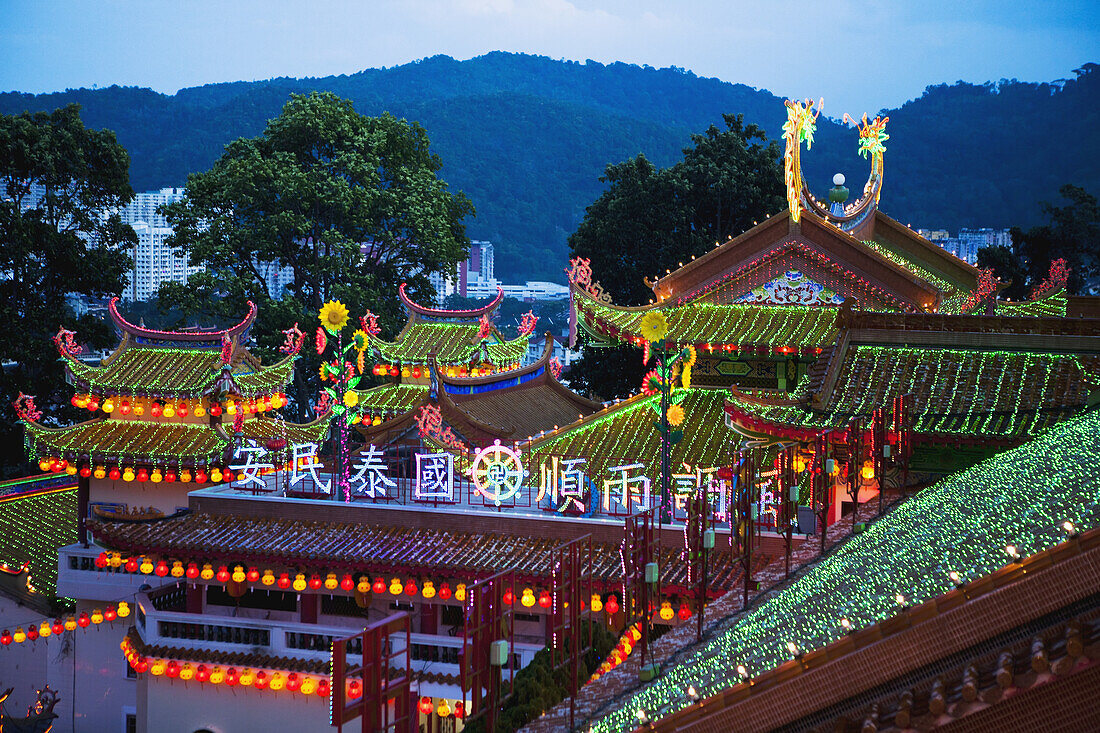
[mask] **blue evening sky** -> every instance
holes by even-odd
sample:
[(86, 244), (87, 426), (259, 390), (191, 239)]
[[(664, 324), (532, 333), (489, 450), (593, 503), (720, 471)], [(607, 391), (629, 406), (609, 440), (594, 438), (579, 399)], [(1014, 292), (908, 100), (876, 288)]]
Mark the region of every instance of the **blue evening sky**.
[(116, 84), (146, 86), (165, 93), (209, 82), (352, 73), (364, 68), (396, 65), (439, 53), (463, 59), (500, 49), (560, 58), (685, 67), (700, 75), (766, 88), (780, 95), (826, 98), (826, 114), (873, 112), (918, 96), (926, 85), (961, 80), (979, 82), (1009, 78), (1041, 82), (1071, 76), (1073, 69), (1088, 61), (1100, 62), (1100, 1), (1037, 2), (906, 0), (720, 0), (701, 2), (656, 2), (646, 0), (365, 0), (361, 2), (252, 0), (97, 0), (0, 0), (0, 91), (50, 92), (70, 87)]

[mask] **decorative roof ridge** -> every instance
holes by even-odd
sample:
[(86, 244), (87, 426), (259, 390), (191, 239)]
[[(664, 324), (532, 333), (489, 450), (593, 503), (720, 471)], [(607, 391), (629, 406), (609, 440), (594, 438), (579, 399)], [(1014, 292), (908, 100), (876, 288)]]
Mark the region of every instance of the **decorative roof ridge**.
[(496, 295), (487, 305), (465, 310), (458, 309), (454, 310), (448, 310), (426, 307), (412, 301), (406, 293), (406, 287), (407, 283), (403, 282), (399, 287), (398, 292), (401, 300), (411, 313), (432, 318), (478, 318), (491, 312), (497, 308), (503, 299), (503, 290), (498, 286)]
[(220, 341), (223, 337), (236, 338), (243, 334), (251, 326), (255, 319), (258, 311), (257, 306), (251, 301), (247, 302), (249, 310), (246, 316), (237, 324), (228, 328), (216, 331), (187, 332), (179, 331), (163, 331), (150, 329), (130, 323), (118, 312), (117, 305), (120, 298), (116, 295), (108, 302), (108, 311), (111, 319), (116, 327), (121, 333), (158, 341), (174, 341), (189, 343)]
[[(439, 370), (433, 354), (429, 354), (428, 365), (430, 370), (435, 372), (440, 381), (446, 384), (468, 386), (490, 384), (507, 379), (512, 379), (530, 374), (545, 366), (553, 355), (553, 336), (547, 331), (543, 354), (532, 364), (511, 370), (507, 370), (484, 376), (472, 377), (448, 376), (443, 372)], [(504, 343), (510, 343), (530, 336), (523, 335)]]
[(33, 432), (44, 434), (60, 435), (74, 428), (81, 427), (87, 425), (105, 422), (110, 418), (104, 417), (92, 417), (94, 418), (65, 426), (60, 426), (56, 427), (44, 425), (40, 423), (24, 418), (21, 421)]
[(881, 221), (894, 229), (905, 234), (911, 235), (912, 239), (927, 250), (950, 261), (976, 278), (980, 272), (980, 268), (972, 264), (926, 239), (917, 232), (881, 211), (881, 209), (875, 209), (874, 218), (876, 224)]
[(623, 312), (637, 313), (661, 309), (661, 303), (652, 303), (647, 305), (637, 306), (626, 306), (616, 305), (608, 301), (602, 301), (596, 298), (584, 288), (574, 283), (570, 285), (571, 294), (574, 298), (578, 295), (583, 295), (584, 300), (590, 301), (592, 303), (599, 306)]
[(809, 403), (809, 398), (786, 399), (776, 398), (772, 398), (761, 395), (754, 395), (743, 392), (735, 386), (730, 386), (729, 390), (733, 396), (747, 402), (763, 406), (786, 407), (808, 407)]

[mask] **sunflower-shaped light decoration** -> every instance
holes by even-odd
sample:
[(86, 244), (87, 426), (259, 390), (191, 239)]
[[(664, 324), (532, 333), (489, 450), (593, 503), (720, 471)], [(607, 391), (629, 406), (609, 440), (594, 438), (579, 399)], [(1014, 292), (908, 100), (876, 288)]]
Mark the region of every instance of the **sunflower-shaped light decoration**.
[(352, 344), (356, 351), (361, 352), (365, 351), (369, 345), (369, 336), (363, 329), (357, 329), (352, 336)]
[(673, 404), (667, 409), (666, 416), (669, 422), (672, 426), (677, 427), (681, 425), (685, 418), (685, 413), (683, 407), (678, 404)]
[(359, 394), (353, 390), (347, 390), (343, 396), (343, 402), (346, 408), (352, 408), (359, 404)]
[(652, 370), (643, 377), (642, 387), (642, 391), (645, 395), (650, 396), (660, 393), (662, 381), (660, 376), (656, 370)]
[(324, 304), (319, 313), (319, 317), (321, 324), (329, 333), (334, 335), (347, 325), (349, 317), (349, 310), (338, 300), (336, 301), (330, 301)]
[(681, 384), (684, 389), (690, 389), (691, 385), (691, 373), (692, 369), (691, 365), (685, 362), (681, 375)]
[(328, 376), (326, 363), (322, 362), (319, 366), (319, 376), (321, 381), (323, 382), (327, 380)]
[(694, 346), (689, 345), (683, 348), (681, 358), (682, 362), (686, 367), (690, 367), (695, 364), (697, 357), (697, 352)]
[(641, 335), (649, 342), (657, 342), (663, 340), (668, 332), (668, 322), (663, 312), (659, 311), (649, 311), (642, 319), (639, 327)]

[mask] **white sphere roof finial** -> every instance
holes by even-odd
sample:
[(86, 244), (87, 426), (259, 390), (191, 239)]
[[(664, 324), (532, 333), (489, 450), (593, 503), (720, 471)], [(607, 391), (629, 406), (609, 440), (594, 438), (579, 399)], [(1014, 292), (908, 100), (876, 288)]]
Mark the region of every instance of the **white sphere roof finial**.
[(844, 185), (845, 181), (845, 177), (842, 173), (838, 173), (833, 176), (833, 182), (835, 186), (840, 186)]

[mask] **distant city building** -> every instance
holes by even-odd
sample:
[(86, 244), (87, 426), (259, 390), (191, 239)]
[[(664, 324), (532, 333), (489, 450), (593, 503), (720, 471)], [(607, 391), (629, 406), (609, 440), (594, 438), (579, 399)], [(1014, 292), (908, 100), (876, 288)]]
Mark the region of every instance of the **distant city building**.
[(936, 244), (945, 250), (971, 264), (976, 264), (978, 250), (984, 247), (997, 246), (1011, 246), (1011, 237), (1009, 229), (982, 228), (972, 229), (960, 229), (957, 237), (951, 237), (946, 230), (919, 229), (918, 233), (926, 239)]
[(136, 301), (148, 299), (156, 294), (163, 282), (185, 282), (191, 274), (201, 271), (203, 267), (189, 265), (187, 255), (176, 251), (165, 242), (173, 232), (172, 228), (152, 226), (148, 223), (139, 221), (131, 224), (138, 240), (132, 253), (133, 266), (122, 294), (123, 300)]
[(265, 282), (270, 296), (274, 299), (280, 299), (286, 289), (294, 280), (294, 272), (292, 267), (288, 266), (280, 268), (276, 262), (256, 262), (256, 269)]
[(162, 205), (178, 202), (184, 197), (185, 189), (181, 188), (163, 188), (156, 191), (137, 193), (132, 201), (118, 211), (123, 222), (131, 225), (141, 222), (157, 228), (165, 228), (169, 226), (165, 217), (158, 212), (158, 208)]
[(464, 297), (477, 299), (494, 297), (499, 286), (506, 297), (527, 301), (567, 299), (569, 291), (567, 286), (541, 281), (528, 281), (523, 284), (510, 285), (501, 283), (495, 276), (495, 256), (493, 243), (486, 241), (475, 240), (471, 242), (471, 256), (456, 266), (455, 273), (431, 273), (428, 278), (437, 292), (437, 305), (441, 305), (448, 296), (456, 294)]

